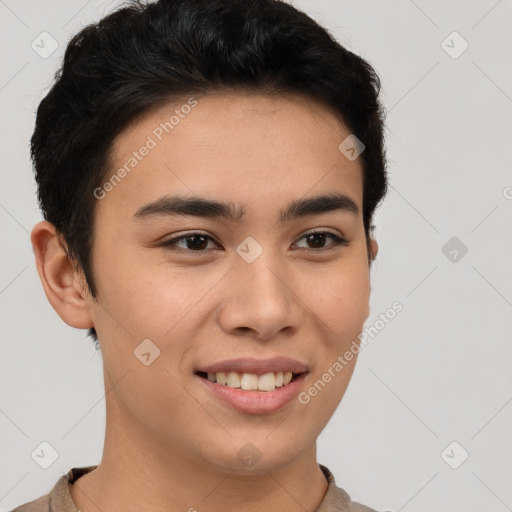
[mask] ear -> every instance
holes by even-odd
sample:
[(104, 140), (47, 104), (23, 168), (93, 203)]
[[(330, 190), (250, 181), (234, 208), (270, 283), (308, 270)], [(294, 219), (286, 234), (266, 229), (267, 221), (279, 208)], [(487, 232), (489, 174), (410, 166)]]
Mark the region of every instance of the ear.
[(378, 253), (378, 243), (376, 239), (372, 237), (370, 237), (370, 256), (372, 261), (375, 260)]
[[(375, 260), (378, 253), (378, 244), (376, 239), (372, 236), (369, 237), (368, 248), (369, 266), (371, 267), (373, 260)], [(368, 301), (367, 311), (365, 320), (369, 318), (370, 312), (370, 305)]]
[(31, 233), (31, 241), (35, 257), (37, 270), (47, 297), (52, 306), (63, 321), (70, 326), (81, 329), (87, 329), (94, 326), (88, 307), (92, 299), (87, 287), (83, 273), (78, 273), (69, 259), (60, 241), (59, 236), (54, 225), (47, 221), (43, 221), (35, 225)]

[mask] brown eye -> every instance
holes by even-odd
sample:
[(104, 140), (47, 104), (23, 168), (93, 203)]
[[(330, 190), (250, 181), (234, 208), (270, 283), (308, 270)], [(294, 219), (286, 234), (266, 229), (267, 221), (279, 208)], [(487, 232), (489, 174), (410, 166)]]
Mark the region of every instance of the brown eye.
[[(329, 249), (334, 248), (341, 245), (348, 245), (348, 241), (341, 237), (333, 233), (326, 231), (317, 231), (315, 232), (309, 233), (302, 236), (300, 240), (306, 240), (307, 246), (299, 246), (300, 248), (313, 249), (313, 250), (318, 249)], [(326, 242), (329, 238), (334, 241), (333, 243), (326, 245)]]
[(202, 235), (193, 235), (185, 238), (185, 241), (188, 249), (195, 250), (199, 250), (204, 249), (207, 247), (208, 243), (208, 238)]
[(210, 241), (215, 242), (212, 238), (204, 234), (200, 233), (190, 233), (185, 235), (184, 235), (167, 240), (161, 243), (161, 246), (166, 247), (177, 247), (186, 251), (199, 252), (206, 252), (206, 250), (213, 247), (208, 247), (208, 244)]
[(310, 247), (315, 248), (320, 248), (324, 247), (327, 238), (326, 233), (314, 233), (306, 236), (307, 240), (310, 245)]

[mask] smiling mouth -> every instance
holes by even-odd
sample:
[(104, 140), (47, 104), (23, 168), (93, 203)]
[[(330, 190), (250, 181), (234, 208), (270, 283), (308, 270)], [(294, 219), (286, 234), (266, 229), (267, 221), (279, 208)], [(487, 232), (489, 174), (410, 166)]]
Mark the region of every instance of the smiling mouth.
[(234, 389), (238, 389), (242, 391), (256, 391), (267, 392), (286, 387), (289, 383), (294, 381), (301, 374), (290, 371), (286, 371), (270, 372), (260, 375), (254, 373), (226, 372), (222, 372), (210, 373), (198, 371), (196, 375), (218, 385), (225, 386)]

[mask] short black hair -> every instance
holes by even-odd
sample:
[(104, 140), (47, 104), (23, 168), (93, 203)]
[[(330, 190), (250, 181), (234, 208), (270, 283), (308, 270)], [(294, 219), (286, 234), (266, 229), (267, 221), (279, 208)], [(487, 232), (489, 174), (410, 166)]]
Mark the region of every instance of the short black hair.
[[(53, 224), (64, 242), (63, 247), (76, 269), (82, 270), (92, 298), (97, 294), (91, 261), (96, 196), (93, 191), (103, 183), (111, 170), (110, 153), (115, 138), (142, 115), (169, 103), (214, 92), (245, 90), (288, 95), (298, 94), (325, 104), (366, 147), (361, 155), (363, 171), (363, 218), (367, 239), (370, 233), (374, 211), (386, 193), (387, 183), (384, 137), (384, 111), (379, 100), (380, 79), (370, 64), (338, 43), (328, 31), (300, 10), (281, 0), (161, 0), (148, 4), (135, 0), (81, 30), (68, 43), (61, 68), (57, 71), (53, 85), (38, 107), (34, 132), (31, 139), (31, 153), (38, 189), (38, 200), (45, 219)], [(88, 333), (98, 345), (96, 332), (93, 327)]]

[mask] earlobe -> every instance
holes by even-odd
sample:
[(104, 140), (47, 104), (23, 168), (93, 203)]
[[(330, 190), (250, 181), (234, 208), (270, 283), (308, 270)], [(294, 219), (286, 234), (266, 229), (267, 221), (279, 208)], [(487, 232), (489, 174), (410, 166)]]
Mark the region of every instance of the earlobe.
[[(376, 240), (373, 236), (370, 236), (369, 241), (369, 263), (371, 267), (372, 262), (375, 260), (378, 253), (378, 244)], [(368, 301), (365, 321), (369, 318), (370, 314), (370, 305)]]
[(35, 225), (31, 233), (31, 241), (35, 257), (36, 267), (46, 295), (52, 306), (64, 322), (73, 327), (81, 329), (87, 329), (93, 326), (92, 318), (88, 307), (90, 302), (82, 273), (78, 275), (60, 242), (58, 234), (54, 225), (47, 221), (43, 221)]

